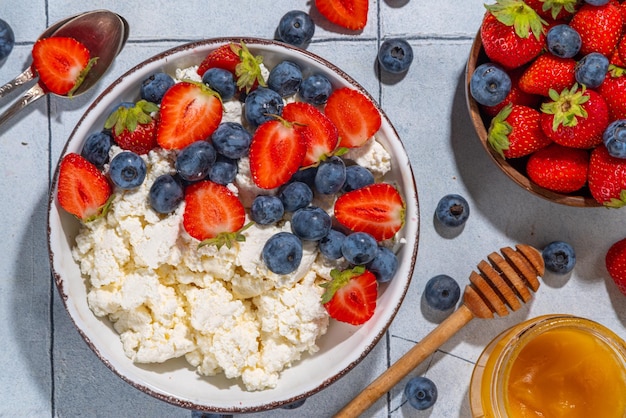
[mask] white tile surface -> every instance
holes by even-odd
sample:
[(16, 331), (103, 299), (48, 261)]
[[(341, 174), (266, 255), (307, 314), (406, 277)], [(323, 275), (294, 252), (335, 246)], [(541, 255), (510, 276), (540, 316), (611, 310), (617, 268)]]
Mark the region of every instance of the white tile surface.
[[(235, 35), (272, 38), (279, 18), (290, 9), (310, 11), (318, 26), (309, 50), (340, 66), (378, 99), (398, 130), (411, 159), (419, 192), (421, 226), (418, 258), (413, 281), (403, 305), (388, 334), (362, 363), (338, 382), (307, 400), (303, 407), (294, 411), (279, 410), (250, 415), (256, 417), (331, 416), (387, 367), (436, 326), (436, 321), (422, 308), (421, 293), (428, 278), (445, 272), (465, 284), (472, 268), (490, 252), (522, 241), (540, 247), (555, 239), (573, 243), (579, 260), (574, 273), (565, 279), (546, 275), (543, 287), (529, 307), (501, 320), (474, 320), (411, 374), (429, 376), (439, 387), (439, 400), (433, 409), (420, 414), (404, 403), (402, 382), (364, 415), (368, 417), (468, 417), (467, 385), (474, 362), (487, 342), (503, 329), (527, 317), (552, 312), (566, 312), (588, 317), (609, 326), (620, 335), (626, 335), (626, 298), (619, 294), (604, 268), (603, 257), (610, 244), (626, 235), (624, 211), (570, 208), (552, 204), (528, 194), (500, 173), (481, 149), (466, 112), (462, 73), (472, 40), (484, 12), (482, 1), (388, 0), (371, 1), (368, 27), (356, 34), (328, 24), (312, 7), (310, 0), (276, 0), (268, 4), (257, 0), (167, 1), (140, 2), (112, 0), (105, 7), (126, 17), (132, 27), (129, 42), (106, 77), (92, 92), (71, 101), (54, 97), (40, 100), (0, 129), (0, 214), (3, 244), (0, 260), (0, 388), (0, 416), (112, 417), (133, 416), (191, 417), (191, 412), (159, 401), (132, 388), (103, 365), (80, 338), (63, 307), (49, 276), (46, 241), (46, 206), (50, 175), (77, 120), (105, 86), (136, 64), (158, 52), (196, 39)], [(76, 12), (104, 7), (101, 1), (23, 0), (19, 8), (9, 1), (0, 2), (0, 16), (13, 26), (18, 43), (10, 57), (0, 65), (0, 82), (6, 82), (28, 65), (31, 45), (46, 25)], [(415, 61), (405, 77), (376, 76), (375, 55), (381, 39), (393, 36), (408, 37), (415, 51)], [(466, 196), (473, 212), (463, 232), (453, 238), (441, 233), (433, 223), (434, 208), (440, 197), (452, 191)]]

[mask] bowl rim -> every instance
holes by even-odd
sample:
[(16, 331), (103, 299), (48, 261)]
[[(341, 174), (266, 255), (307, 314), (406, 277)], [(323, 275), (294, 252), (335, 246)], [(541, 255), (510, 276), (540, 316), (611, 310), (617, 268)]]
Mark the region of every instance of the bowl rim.
[(531, 181), (526, 175), (521, 172), (508, 161), (496, 152), (489, 144), (487, 138), (487, 128), (484, 123), (482, 113), (478, 104), (471, 96), (470, 91), (470, 80), (480, 58), (484, 53), (479, 29), (473, 41), (470, 51), (465, 70), (465, 89), (466, 103), (472, 123), (476, 131), (478, 137), (483, 147), (494, 163), (512, 180), (518, 185), (529, 192), (548, 201), (568, 206), (579, 207), (601, 207), (603, 206), (592, 197), (579, 194), (567, 194), (555, 192), (542, 187)]
[[(235, 37), (211, 38), (185, 43), (156, 54), (134, 66), (119, 77), (103, 90), (101, 94), (90, 104), (73, 129), (60, 154), (54, 173), (48, 198), (47, 219), (47, 236), (49, 260), (54, 281), (66, 311), (78, 332), (96, 356), (115, 374), (132, 386), (151, 396), (176, 406), (203, 411), (225, 413), (244, 413), (266, 411), (304, 399), (324, 389), (344, 376), (366, 357), (386, 333), (402, 304), (406, 295), (412, 279), (418, 251), (420, 223), (418, 193), (414, 174), (404, 144), (388, 117), (378, 103), (362, 86), (340, 68), (323, 58), (308, 51), (278, 41), (252, 37)], [(391, 135), (391, 139), (400, 151), (405, 163), (397, 168), (404, 184), (405, 191), (410, 190), (410, 195), (403, 196), (406, 204), (405, 230), (403, 247), (411, 250), (409, 254), (405, 254), (406, 276), (404, 285), (396, 291), (395, 307), (385, 312), (384, 322), (377, 327), (377, 333), (372, 336), (362, 352), (343, 368), (327, 379), (297, 395), (277, 400), (230, 406), (216, 406), (194, 400), (184, 399), (153, 386), (147, 382), (139, 382), (130, 377), (105, 355), (101, 347), (92, 339), (92, 335), (80, 326), (84, 323), (74, 305), (70, 303), (70, 295), (67, 290), (60, 269), (56, 265), (60, 262), (53, 248), (56, 237), (55, 226), (58, 222), (56, 215), (65, 216), (57, 212), (56, 193), (60, 160), (67, 154), (71, 144), (82, 139), (75, 139), (89, 115), (98, 110), (105, 98), (123, 84), (125, 79), (152, 63), (166, 61), (176, 55), (183, 55), (199, 49), (209, 51), (223, 44), (232, 42), (237, 43), (244, 42), (252, 51), (256, 48), (274, 48), (287, 50), (328, 69), (341, 79), (370, 98), (380, 113), (383, 120), (383, 126)], [(381, 285), (387, 288), (388, 283)], [(64, 232), (63, 238), (68, 239)], [(109, 321), (105, 318), (98, 320)]]

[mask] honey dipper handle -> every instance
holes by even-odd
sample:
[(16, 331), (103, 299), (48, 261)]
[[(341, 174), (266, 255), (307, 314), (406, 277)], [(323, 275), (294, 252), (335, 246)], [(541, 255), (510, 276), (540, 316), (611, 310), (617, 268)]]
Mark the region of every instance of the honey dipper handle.
[(340, 411), (336, 414), (334, 418), (350, 418), (357, 417), (364, 412), (384, 394), (390, 390), (424, 360), (470, 321), (474, 316), (467, 306), (463, 304), (439, 325), (368, 386)]

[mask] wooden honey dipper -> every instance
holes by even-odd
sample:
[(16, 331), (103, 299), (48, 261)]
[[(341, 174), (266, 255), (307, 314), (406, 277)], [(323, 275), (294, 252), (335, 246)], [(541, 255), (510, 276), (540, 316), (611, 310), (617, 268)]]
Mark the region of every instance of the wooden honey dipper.
[(479, 273), (472, 271), (469, 278), (470, 284), (466, 286), (461, 306), (448, 317), (343, 408), (334, 418), (356, 417), (365, 411), (431, 354), (464, 326), (473, 318), (493, 318), (495, 312), (500, 317), (508, 315), (509, 309), (516, 311), (525, 303), (533, 297), (531, 292), (536, 292), (540, 284), (538, 277), (544, 274), (544, 263), (541, 253), (530, 245), (518, 244), (515, 251), (509, 247), (501, 248), (500, 253), (494, 252), (488, 255), (489, 262), (482, 260), (477, 266)]

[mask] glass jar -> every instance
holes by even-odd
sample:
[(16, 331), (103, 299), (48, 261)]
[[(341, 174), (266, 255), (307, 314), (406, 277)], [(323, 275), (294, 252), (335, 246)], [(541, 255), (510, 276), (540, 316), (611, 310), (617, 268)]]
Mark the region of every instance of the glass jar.
[(616, 334), (602, 325), (584, 318), (559, 314), (542, 316), (525, 321), (503, 332), (485, 348), (474, 368), (469, 389), (470, 405), (473, 417), (512, 418), (528, 416), (626, 418), (626, 343)]

